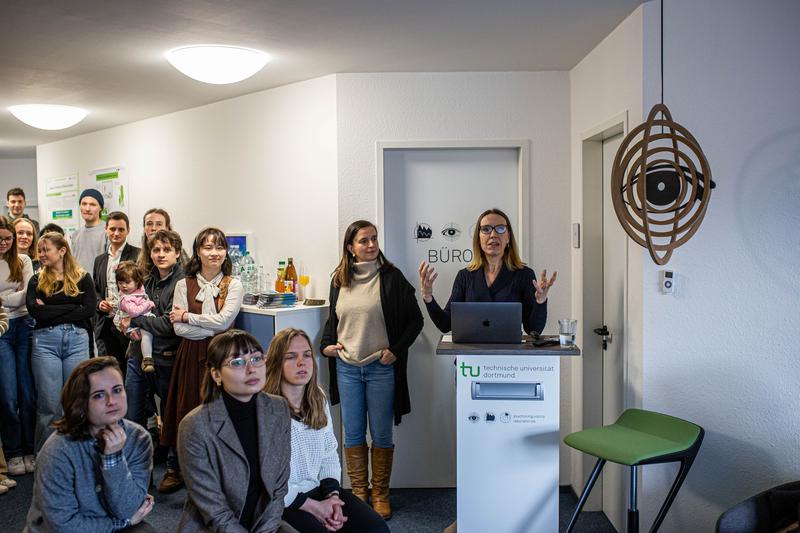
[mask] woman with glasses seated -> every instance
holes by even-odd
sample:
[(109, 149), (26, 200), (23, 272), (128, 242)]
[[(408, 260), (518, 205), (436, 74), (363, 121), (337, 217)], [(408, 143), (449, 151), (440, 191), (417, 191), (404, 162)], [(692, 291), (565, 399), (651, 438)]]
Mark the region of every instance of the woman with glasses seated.
[(187, 498), (177, 531), (274, 532), (280, 529), (290, 470), (290, 418), (285, 400), (262, 393), (266, 380), (265, 358), (262, 347), (252, 335), (244, 331), (233, 329), (218, 335), (209, 343), (202, 389), (202, 404), (189, 413), (181, 422), (178, 433), (178, 455), (187, 488)]
[[(231, 276), (232, 264), (227, 254), (227, 242), (225, 234), (217, 228), (207, 228), (200, 231), (193, 243), (193, 255), (185, 269), (185, 277), (176, 283), (173, 299), (173, 308), (169, 315), (176, 335), (182, 338), (176, 354), (165, 406), (164, 423), (162, 427), (161, 444), (165, 446), (175, 446), (177, 442), (177, 428), (184, 416), (201, 403), (201, 382), (206, 368), (206, 353), (212, 336), (231, 328), (242, 304), (244, 291), (241, 282)], [(159, 492), (170, 493), (183, 487), (179, 462), (178, 469), (168, 469), (159, 487)]]
[(533, 270), (525, 265), (520, 258), (510, 221), (503, 211), (495, 208), (484, 211), (478, 218), (473, 235), (472, 259), (465, 269), (459, 271), (454, 282), (451, 295), (443, 310), (433, 296), (433, 285), (438, 275), (433, 267), (424, 262), (420, 264), (419, 270), (421, 294), (431, 320), (444, 334), (451, 330), (450, 306), (452, 302), (522, 302), (523, 326), (526, 332), (540, 334), (544, 327), (547, 317), (547, 299), (549, 290), (556, 281), (557, 271), (548, 280), (546, 270), (542, 270), (541, 277), (537, 280)]

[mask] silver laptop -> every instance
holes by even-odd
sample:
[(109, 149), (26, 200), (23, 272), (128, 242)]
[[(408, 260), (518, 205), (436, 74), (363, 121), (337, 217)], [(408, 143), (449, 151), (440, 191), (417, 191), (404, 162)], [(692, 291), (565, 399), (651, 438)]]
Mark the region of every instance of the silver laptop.
[(453, 302), (450, 304), (452, 333), (453, 342), (463, 344), (483, 344), (487, 343), (502, 344), (521, 343), (522, 304), (518, 302)]

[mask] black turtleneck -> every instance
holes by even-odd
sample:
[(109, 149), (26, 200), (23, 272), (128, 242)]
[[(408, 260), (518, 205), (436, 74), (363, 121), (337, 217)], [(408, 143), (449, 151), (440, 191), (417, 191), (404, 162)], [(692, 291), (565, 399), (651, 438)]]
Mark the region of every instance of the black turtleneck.
[(247, 459), (249, 467), (249, 475), (247, 495), (239, 521), (243, 527), (250, 529), (253, 521), (256, 504), (261, 496), (267, 497), (266, 491), (260, 476), (260, 467), (258, 443), (258, 432), (256, 406), (257, 394), (252, 397), (249, 402), (242, 402), (234, 398), (223, 390), (222, 394), (225, 405)]

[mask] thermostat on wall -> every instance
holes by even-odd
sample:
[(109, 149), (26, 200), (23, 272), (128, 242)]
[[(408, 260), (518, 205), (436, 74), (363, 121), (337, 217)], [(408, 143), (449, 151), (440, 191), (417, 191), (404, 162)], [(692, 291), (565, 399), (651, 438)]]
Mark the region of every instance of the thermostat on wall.
[(675, 287), (675, 281), (674, 272), (670, 270), (661, 270), (660, 273), (659, 285), (660, 289), (663, 294), (673, 294)]

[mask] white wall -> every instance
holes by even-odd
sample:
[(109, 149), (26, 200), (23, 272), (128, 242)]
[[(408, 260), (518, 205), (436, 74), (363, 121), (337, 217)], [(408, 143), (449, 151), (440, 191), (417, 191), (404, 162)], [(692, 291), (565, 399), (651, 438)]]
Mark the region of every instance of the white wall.
[(20, 187), (26, 192), (26, 199), (28, 206), (25, 211), (28, 214), (33, 218), (37, 219), (38, 214), (36, 206), (37, 202), (36, 187), (37, 189), (36, 174), (36, 158), (26, 158), (24, 159), (0, 159), (0, 193), (3, 199), (1, 212), (7, 215), (6, 202), (6, 192), (13, 187)]
[[(571, 138), (571, 202), (572, 222), (582, 222), (583, 194), (582, 142), (589, 132), (594, 132), (626, 112), (631, 126), (638, 124), (642, 117), (643, 69), (642, 24), (643, 8), (639, 7), (629, 16), (576, 66), (570, 72)], [(625, 325), (626, 349), (629, 370), (628, 397), (641, 397), (641, 281), (642, 249), (629, 242), (628, 279), (628, 321)], [(572, 250), (572, 314), (582, 323), (583, 319), (583, 248)], [(573, 431), (582, 429), (582, 360), (570, 361), (573, 389), (575, 393), (572, 406)], [(582, 464), (585, 458), (583, 454), (567, 448), (573, 456), (571, 479), (574, 488), (579, 494), (585, 482)], [(582, 328), (579, 328), (578, 344), (583, 347)], [(588, 231), (582, 224), (584, 234)]]
[[(523, 259), (535, 269), (558, 270), (559, 277), (549, 300), (547, 332), (554, 332), (556, 320), (570, 314), (571, 288), (570, 280), (569, 167), (569, 81), (567, 72), (491, 72), (487, 73), (419, 73), (337, 74), (338, 157), (339, 169), (339, 225), (340, 235), (349, 223), (359, 218), (376, 219), (376, 142), (404, 140), (487, 140), (530, 139), (532, 213), (528, 256)], [(567, 375), (562, 381), (562, 426), (570, 427), (571, 391)], [(568, 455), (563, 453), (562, 480), (569, 479)], [(425, 406), (415, 404), (411, 416), (425, 416)], [(405, 272), (406, 276), (416, 285), (415, 272)]]
[[(747, 0), (671, 0), (665, 3), (665, 100), (675, 119), (695, 135), (709, 160), (717, 186), (701, 229), (688, 243), (676, 251), (668, 266), (678, 273), (678, 293), (673, 297), (659, 295), (656, 289), (658, 268), (647, 259), (644, 270), (644, 407), (695, 421), (707, 430), (703, 449), (666, 522), (663, 531), (711, 531), (720, 512), (742, 499), (781, 482), (800, 479), (800, 396), (797, 392), (800, 363), (796, 348), (800, 342), (800, 280), (796, 266), (800, 257), (800, 126), (800, 62), (796, 56), (800, 46), (800, 3), (793, 0), (754, 2)], [(658, 3), (651, 4), (646, 11), (646, 107), (658, 102)], [(642, 497), (643, 520), (650, 523), (674, 473), (674, 467), (649, 467), (645, 469)]]
[(88, 170), (121, 164), (127, 166), (131, 183), (131, 203), (132, 239), (138, 243), (141, 237), (141, 216), (150, 207), (163, 207), (170, 213), (174, 227), (181, 235), (189, 252), (194, 236), (203, 226), (214, 225), (231, 232), (251, 232), (255, 237), (255, 258), (274, 276), (278, 258), (292, 256), (300, 263), (308, 266), (311, 277), (310, 294), (327, 297), (328, 276), (337, 261), (336, 98), (335, 76), (328, 76), (150, 119), (37, 147), (39, 195), (42, 202), (45, 178), (80, 172), (82, 187), (88, 185)]

